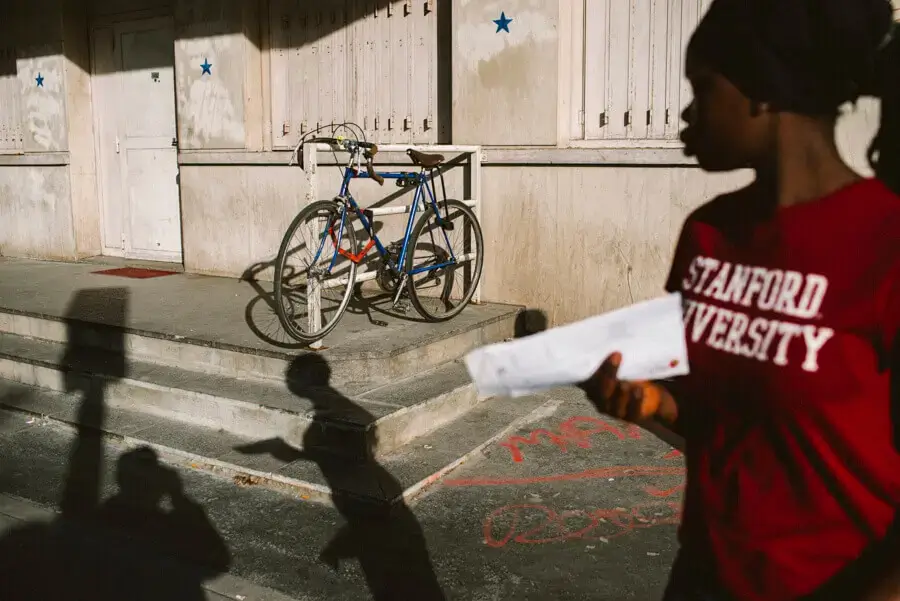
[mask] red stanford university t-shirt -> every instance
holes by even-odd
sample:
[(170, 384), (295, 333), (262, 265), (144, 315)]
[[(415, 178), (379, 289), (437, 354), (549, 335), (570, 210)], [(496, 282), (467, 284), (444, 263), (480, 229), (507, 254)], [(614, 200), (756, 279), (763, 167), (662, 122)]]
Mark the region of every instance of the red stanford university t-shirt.
[(726, 590), (742, 601), (786, 601), (814, 591), (852, 562), (869, 545), (883, 537), (900, 502), (900, 457), (895, 447), (889, 400), (889, 374), (884, 365), (900, 321), (900, 200), (877, 180), (863, 180), (817, 201), (764, 213), (750, 188), (717, 199), (695, 212), (683, 227), (667, 289), (683, 292), (691, 373), (678, 384), (682, 401), (688, 477), (681, 541), (684, 552), (708, 557)]

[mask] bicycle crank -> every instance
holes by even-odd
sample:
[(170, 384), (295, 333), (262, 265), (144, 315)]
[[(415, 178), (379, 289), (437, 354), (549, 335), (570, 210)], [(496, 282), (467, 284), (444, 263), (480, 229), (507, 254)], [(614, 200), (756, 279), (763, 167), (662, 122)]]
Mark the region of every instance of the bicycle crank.
[(399, 273), (391, 266), (399, 264), (399, 255), (401, 248), (401, 243), (397, 242), (392, 242), (386, 249), (386, 255), (378, 267), (376, 277), (376, 282), (381, 290), (387, 294), (394, 294), (399, 287), (400, 281)]

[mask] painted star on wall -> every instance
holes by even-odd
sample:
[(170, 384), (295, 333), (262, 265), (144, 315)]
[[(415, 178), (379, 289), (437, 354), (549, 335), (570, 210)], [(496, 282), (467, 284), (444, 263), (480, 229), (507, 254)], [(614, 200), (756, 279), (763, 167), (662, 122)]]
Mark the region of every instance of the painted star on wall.
[(37, 87), (44, 87), (44, 78), (41, 73), (38, 73), (38, 74), (35, 81), (36, 81)]
[(506, 17), (505, 12), (501, 12), (501, 15), (499, 19), (493, 21), (497, 26), (496, 34), (504, 31), (510, 34), (509, 25), (514, 20)]
[(201, 64), (202, 71), (201, 76), (207, 74), (211, 75), (211, 69), (212, 65), (209, 62), (207, 58), (205, 58), (203, 64)]

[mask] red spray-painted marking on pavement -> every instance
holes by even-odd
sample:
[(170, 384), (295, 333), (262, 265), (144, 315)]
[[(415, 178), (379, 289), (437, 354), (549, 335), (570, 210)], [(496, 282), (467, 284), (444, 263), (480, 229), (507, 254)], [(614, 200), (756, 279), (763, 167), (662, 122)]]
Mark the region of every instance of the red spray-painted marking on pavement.
[(623, 477), (672, 476), (685, 476), (685, 467), (625, 466), (611, 466), (572, 473), (516, 478), (480, 478), (449, 480), (445, 481), (445, 486), (462, 487), (473, 487), (523, 485), (542, 483)]
[(628, 439), (640, 440), (642, 436), (640, 428), (634, 425), (627, 426), (625, 431), (598, 418), (587, 416), (577, 416), (567, 420), (560, 425), (558, 432), (545, 429), (537, 429), (524, 436), (514, 435), (498, 445), (509, 449), (513, 462), (519, 463), (525, 460), (521, 449), (521, 445), (534, 446), (542, 444), (542, 440), (547, 440), (558, 448), (561, 452), (566, 453), (571, 446), (587, 449), (593, 447), (590, 438), (595, 435), (605, 433), (611, 434), (621, 441)]
[(644, 488), (644, 491), (649, 495), (658, 498), (667, 498), (675, 495), (685, 490), (685, 484), (680, 484), (676, 486), (668, 489), (660, 489), (652, 486)]
[(496, 510), (487, 516), (483, 525), (484, 542), (490, 547), (501, 548), (511, 543), (530, 545), (547, 544), (574, 540), (607, 542), (638, 530), (681, 523), (681, 503), (669, 502), (651, 502), (634, 506), (629, 509), (622, 508), (586, 510), (569, 510), (558, 512), (546, 506), (533, 504), (508, 505)]
[(679, 459), (683, 457), (683, 453), (677, 449), (673, 449), (673, 450), (664, 456), (664, 459)]

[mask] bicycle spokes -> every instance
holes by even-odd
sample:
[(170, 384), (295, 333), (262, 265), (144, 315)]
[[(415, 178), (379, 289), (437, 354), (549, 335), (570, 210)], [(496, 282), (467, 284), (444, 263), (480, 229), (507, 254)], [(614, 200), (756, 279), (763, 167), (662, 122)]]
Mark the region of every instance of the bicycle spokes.
[(345, 299), (345, 288), (340, 280), (348, 276), (348, 264), (340, 257), (354, 254), (350, 239), (341, 229), (342, 221), (339, 213), (324, 210), (311, 215), (292, 232), (293, 236), (286, 250), (280, 274), (275, 275), (281, 278), (281, 304), (285, 314), (303, 330), (314, 329), (328, 323), (340, 311)]
[(468, 208), (461, 204), (447, 203), (445, 212), (441, 210), (439, 218), (434, 211), (428, 211), (426, 222), (409, 251), (413, 253), (410, 274), (420, 310), (427, 316), (434, 319), (441, 319), (445, 316), (455, 314), (471, 297), (480, 275), (481, 234), (474, 216)]

